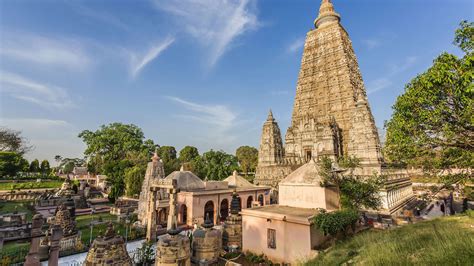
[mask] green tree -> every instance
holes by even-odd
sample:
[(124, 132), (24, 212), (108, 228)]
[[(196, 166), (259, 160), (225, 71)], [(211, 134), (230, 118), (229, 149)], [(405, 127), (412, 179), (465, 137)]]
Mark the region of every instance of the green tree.
[(72, 161), (70, 161), (68, 162), (64, 165), (62, 169), (64, 174), (69, 174), (73, 172), (75, 166), (76, 166), (74, 162)]
[(162, 146), (158, 148), (158, 154), (163, 162), (163, 166), (165, 171), (165, 175), (168, 175), (174, 171), (176, 171), (180, 169), (180, 163), (177, 157), (177, 152), (174, 146)]
[(0, 151), (0, 176), (1, 178), (8, 177), (14, 177), (20, 171), (21, 171), (24, 166), (24, 162), (22, 157), (19, 153), (15, 152), (4, 151)]
[(30, 165), (28, 161), (29, 160), (24, 159), (26, 158), (21, 158), (20, 167), (20, 171), (23, 172), (28, 172), (29, 170), (29, 165)]
[(321, 166), (320, 175), (324, 178), (320, 186), (336, 186), (340, 189), (341, 204), (343, 208), (352, 209), (359, 209), (363, 207), (373, 209), (377, 209), (380, 207), (381, 203), (379, 192), (383, 185), (385, 180), (382, 176), (375, 176), (366, 178), (362, 180), (353, 174), (355, 168), (359, 167), (359, 159), (355, 157), (340, 158), (338, 161), (342, 163), (338, 164), (344, 167), (345, 171), (333, 171), (332, 166), (333, 162), (327, 157), (323, 157), (321, 161)]
[(222, 151), (218, 151), (210, 150), (202, 155), (202, 157), (198, 157), (194, 160), (195, 174), (202, 178), (206, 178), (209, 180), (222, 180), (226, 178), (231, 175), (233, 171), (239, 168), (237, 159), (234, 155), (228, 154)]
[(29, 172), (36, 173), (40, 171), (40, 167), (38, 159), (33, 160), (30, 164), (29, 171)]
[(152, 140), (145, 140), (144, 134), (140, 128), (132, 124), (128, 125), (119, 123), (113, 123), (108, 125), (102, 125), (99, 129), (94, 132), (88, 130), (82, 131), (79, 135), (87, 145), (85, 152), (88, 162), (88, 168), (93, 169), (95, 173), (101, 173), (107, 175), (112, 185), (109, 197), (114, 200), (125, 192), (125, 174), (127, 169), (136, 166), (145, 166), (155, 148), (155, 146)]
[(44, 160), (41, 162), (40, 169), (41, 173), (44, 174), (49, 174), (51, 171), (50, 165), (48, 160)]
[(236, 151), (236, 156), (240, 165), (241, 170), (246, 174), (250, 172), (254, 172), (257, 166), (258, 160), (258, 151), (256, 148), (248, 146), (240, 146)]
[(139, 166), (134, 166), (125, 170), (125, 179), (126, 195), (132, 197), (136, 196), (134, 195), (139, 195), (142, 188), (142, 184), (145, 176), (146, 168), (141, 165)]
[(425, 72), (417, 76), (406, 85), (404, 93), (398, 97), (393, 108), (394, 112), (390, 120), (385, 123), (387, 135), (384, 151), (385, 155), (391, 162), (418, 167), (422, 167), (426, 170), (446, 169), (455, 167), (462, 168), (472, 167), (474, 160), (474, 55), (473, 51), (474, 43), (474, 24), (463, 21), (456, 33), (455, 42), (465, 53), (462, 58), (446, 53), (442, 54), (434, 60), (433, 65)]
[(181, 163), (189, 163), (193, 161), (196, 157), (200, 156), (200, 155), (197, 148), (192, 146), (185, 146), (184, 148), (180, 150), (179, 155), (179, 159)]
[(0, 151), (7, 151), (19, 153), (21, 156), (32, 149), (32, 146), (27, 145), (27, 140), (21, 136), (21, 132), (19, 131), (15, 131), (4, 127), (0, 127)]

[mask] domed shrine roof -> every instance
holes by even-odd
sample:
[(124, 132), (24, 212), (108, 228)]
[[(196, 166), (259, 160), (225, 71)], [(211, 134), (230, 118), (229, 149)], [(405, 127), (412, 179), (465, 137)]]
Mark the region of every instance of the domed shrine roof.
[(243, 177), (238, 175), (236, 170), (235, 172), (234, 170), (233, 175), (232, 175), (223, 180), (224, 181), (228, 182), (229, 187), (253, 187), (255, 186)]
[(177, 179), (177, 188), (181, 190), (182, 191), (190, 191), (201, 190), (205, 189), (205, 184), (201, 179), (191, 172), (189, 171), (184, 171), (182, 167), (179, 171), (175, 171), (166, 177), (167, 180)]

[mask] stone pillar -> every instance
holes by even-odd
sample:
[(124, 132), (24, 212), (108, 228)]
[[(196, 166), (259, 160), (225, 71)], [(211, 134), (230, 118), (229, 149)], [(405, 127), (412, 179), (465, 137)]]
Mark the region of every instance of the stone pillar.
[(153, 189), (151, 189), (150, 193), (149, 206), (149, 210), (147, 220), (147, 229), (146, 238), (147, 242), (155, 242), (157, 237), (156, 232), (156, 225), (157, 223), (156, 218), (157, 214), (156, 207), (156, 191)]
[(41, 214), (36, 214), (33, 218), (32, 222), (31, 237), (31, 243), (29, 252), (25, 259), (25, 261), (24, 266), (38, 266), (40, 265), (40, 261), (38, 252), (39, 250), (40, 238), (42, 234), (42, 233), (41, 229), (44, 222), (43, 218)]
[(48, 262), (48, 266), (58, 266), (58, 261), (60, 249), (60, 239), (61, 241), (63, 235), (63, 231), (62, 229), (59, 225), (55, 225), (51, 230), (50, 250)]
[(173, 220), (177, 213), (177, 206), (176, 208), (177, 200), (177, 194), (178, 192), (176, 188), (177, 186), (177, 180), (173, 178), (172, 183), (173, 188), (168, 189), (169, 195), (170, 195), (169, 204), (169, 210), (167, 226), (167, 230), (169, 230), (172, 228)]

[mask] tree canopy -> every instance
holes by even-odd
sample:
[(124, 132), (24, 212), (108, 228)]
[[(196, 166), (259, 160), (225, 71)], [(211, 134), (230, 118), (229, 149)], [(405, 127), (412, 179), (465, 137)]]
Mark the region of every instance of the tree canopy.
[(180, 163), (177, 157), (177, 152), (174, 146), (162, 146), (157, 149), (158, 154), (163, 162), (164, 172), (165, 170), (165, 175), (168, 175), (174, 171), (176, 171), (180, 169)]
[(463, 21), (455, 34), (455, 42), (465, 54), (461, 59), (452, 54), (444, 53), (435, 59), (432, 66), (425, 72), (417, 76), (406, 85), (404, 93), (398, 97), (393, 108), (394, 112), (390, 120), (385, 124), (387, 135), (384, 151), (385, 155), (391, 162), (430, 169), (465, 168), (474, 166), (474, 55), (473, 51), (474, 43), (474, 24)]
[[(112, 184), (110, 198), (115, 199), (125, 193), (125, 174), (128, 168), (136, 166), (144, 167), (155, 148), (155, 146), (152, 140), (145, 140), (144, 134), (140, 128), (132, 124), (113, 123), (108, 125), (102, 125), (99, 129), (94, 132), (87, 130), (82, 131), (79, 135), (88, 146), (84, 152), (88, 160), (88, 168), (97, 173), (106, 174)], [(130, 180), (130, 182), (139, 182), (139, 180)]]
[(27, 140), (21, 136), (21, 132), (19, 131), (12, 130), (4, 127), (0, 127), (0, 151), (5, 151), (14, 152), (18, 153), (22, 155), (32, 149), (32, 146), (27, 145)]
[(50, 165), (48, 160), (43, 160), (40, 165), (40, 170), (42, 174), (49, 174), (51, 170)]
[(353, 174), (355, 168), (359, 167), (359, 159), (355, 157), (343, 157), (338, 160), (340, 166), (347, 170), (340, 172), (336, 172), (332, 171), (333, 164), (332, 160), (324, 156), (321, 161), (321, 171), (320, 173), (323, 179), (321, 186), (327, 186), (334, 185), (338, 187), (340, 191), (341, 203), (341, 207), (348, 209), (358, 209), (363, 208), (377, 209), (380, 207), (381, 203), (379, 192), (385, 181), (383, 177), (379, 176), (367, 177), (362, 180)]
[(191, 162), (196, 158), (200, 156), (199, 152), (197, 148), (192, 146), (185, 146), (184, 148), (180, 150), (179, 155), (179, 159), (181, 163), (189, 163)]
[(24, 160), (20, 154), (15, 152), (5, 151), (0, 151), (0, 177), (14, 177), (19, 171), (23, 171), (25, 167), (25, 161), (26, 161), (26, 168), (28, 168), (28, 161)]
[(206, 178), (209, 180), (222, 180), (226, 178), (231, 175), (233, 171), (238, 169), (238, 163), (237, 159), (234, 155), (228, 154), (222, 151), (217, 151), (211, 150), (206, 152), (200, 157), (195, 158), (194, 163), (195, 174), (202, 178)]
[(258, 160), (258, 151), (256, 148), (248, 146), (240, 146), (236, 151), (236, 156), (240, 165), (241, 170), (246, 174), (250, 172), (254, 172), (257, 166)]
[(29, 171), (29, 172), (36, 173), (40, 171), (40, 165), (38, 159), (33, 160), (30, 164)]

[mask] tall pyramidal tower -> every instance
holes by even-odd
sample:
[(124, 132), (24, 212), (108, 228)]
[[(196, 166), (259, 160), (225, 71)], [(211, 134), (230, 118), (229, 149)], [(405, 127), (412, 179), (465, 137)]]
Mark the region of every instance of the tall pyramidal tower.
[(307, 33), (297, 85), (291, 124), (287, 131), (285, 139), (285, 160), (290, 164), (302, 164), (313, 158), (324, 156), (335, 158), (345, 155), (358, 157), (363, 165), (370, 167), (380, 168), (382, 160), (378, 135), (374, 120), (368, 103), (365, 89), (351, 41), (347, 33), (340, 23), (340, 15), (334, 11), (334, 7), (330, 0), (323, 0), (319, 10), (319, 14), (314, 23), (315, 28)]
[(371, 112), (357, 60), (348, 34), (340, 23), (340, 17), (330, 0), (322, 0), (318, 16), (314, 22), (315, 28), (307, 32), (297, 85), (291, 123), (286, 133), (283, 156), (281, 160), (281, 138), (277, 123), (271, 113), (263, 127), (259, 155), (259, 159), (254, 182), (260, 185), (268, 185), (273, 187), (272, 198), (275, 203), (278, 197), (278, 182), (303, 164), (311, 160), (318, 160), (324, 156), (335, 160), (343, 156), (354, 156), (360, 159), (360, 167), (353, 173), (362, 177), (377, 173), (386, 176), (388, 181), (380, 192), (383, 212), (391, 214), (399, 210), (414, 197), (410, 180), (404, 170), (384, 168), (380, 142), (372, 113)]

